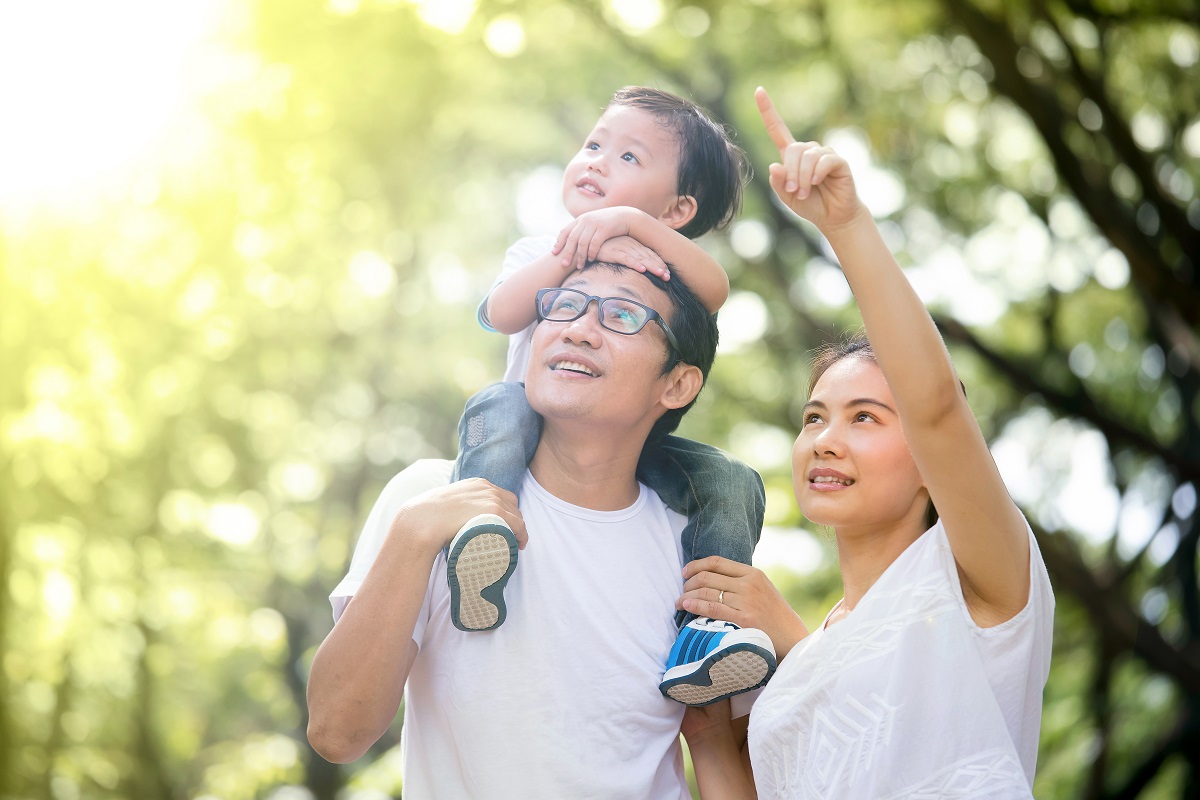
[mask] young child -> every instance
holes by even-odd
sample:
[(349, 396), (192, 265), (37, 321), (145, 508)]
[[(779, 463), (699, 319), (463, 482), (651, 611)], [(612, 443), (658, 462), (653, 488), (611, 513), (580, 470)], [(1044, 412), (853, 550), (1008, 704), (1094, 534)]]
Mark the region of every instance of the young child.
[[(524, 238), (508, 249), (501, 273), (478, 311), (484, 328), (511, 335), (505, 381), (486, 388), (469, 400), (459, 428), (460, 444), (454, 480), (480, 477), (517, 494), (539, 439), (541, 420), (527, 403), (523, 383), (529, 355), (529, 331), (539, 318), (539, 289), (559, 286), (567, 276), (590, 260), (608, 261), (670, 279), (670, 266), (714, 315), (729, 295), (725, 271), (692, 239), (727, 223), (737, 211), (747, 170), (745, 154), (730, 141), (724, 129), (692, 102), (659, 90), (631, 86), (616, 92), (563, 176), (563, 203), (575, 220), (556, 237)], [(689, 518), (682, 535), (684, 562), (715, 554), (748, 564), (762, 527), (765, 498), (762, 480), (754, 470), (710, 446), (668, 435), (679, 420), (676, 416), (652, 433), (639, 462), (638, 475), (672, 509)], [(697, 617), (683, 627), (669, 657), (660, 691), (679, 702), (701, 706), (763, 685), (774, 670), (776, 661), (769, 637), (757, 630)], [(463, 631), (489, 630), (502, 624), (507, 614), (502, 592), (517, 563), (517, 540), (499, 517), (484, 515), (470, 520), (449, 544), (448, 563), (452, 621)]]

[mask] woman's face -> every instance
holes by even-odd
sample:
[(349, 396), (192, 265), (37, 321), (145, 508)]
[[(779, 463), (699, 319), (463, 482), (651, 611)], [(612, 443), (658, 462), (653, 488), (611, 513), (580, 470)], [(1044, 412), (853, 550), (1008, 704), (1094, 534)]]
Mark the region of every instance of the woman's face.
[(803, 427), (793, 447), (793, 484), (798, 505), (805, 517), (816, 524), (847, 530), (860, 527), (892, 526), (913, 518), (920, 524), (928, 504), (928, 496), (901, 427), (894, 399), (878, 365), (868, 359), (850, 356), (830, 366), (817, 382), (803, 413)]

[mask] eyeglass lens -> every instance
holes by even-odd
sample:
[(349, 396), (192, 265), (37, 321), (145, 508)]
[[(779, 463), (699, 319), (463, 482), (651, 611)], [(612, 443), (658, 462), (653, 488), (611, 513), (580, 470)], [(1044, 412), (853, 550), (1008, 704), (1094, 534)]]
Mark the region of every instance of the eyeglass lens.
[[(647, 309), (631, 301), (620, 298), (593, 298), (599, 301), (599, 320), (602, 326), (615, 332), (629, 335), (636, 333), (643, 328), (650, 316)], [(592, 298), (584, 293), (570, 289), (560, 289), (543, 294), (541, 308), (543, 318), (552, 321), (573, 321), (584, 314)]]

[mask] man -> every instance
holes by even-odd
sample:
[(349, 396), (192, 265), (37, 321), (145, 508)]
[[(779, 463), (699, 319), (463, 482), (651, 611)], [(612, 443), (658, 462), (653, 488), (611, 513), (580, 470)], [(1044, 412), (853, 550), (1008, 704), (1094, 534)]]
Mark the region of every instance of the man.
[[(520, 493), (521, 511), (514, 495), (477, 479), (449, 484), (450, 462), (420, 461), (393, 478), (368, 518), (349, 573), (331, 597), (338, 621), (314, 658), (309, 681), (310, 743), (331, 762), (355, 761), (384, 733), (404, 699), (404, 792), (413, 797), (572, 797), (689, 798), (677, 736), (684, 707), (661, 695), (657, 685), (675, 636), (675, 603), (682, 590), (680, 532), (687, 521), (636, 480), (637, 461), (648, 436), (668, 433), (699, 392), (715, 356), (716, 323), (678, 277), (668, 282), (612, 264), (590, 264), (551, 292), (576, 291), (563, 302), (551, 295), (541, 303), (525, 386), (531, 406), (545, 419), (543, 433)], [(525, 550), (505, 594), (513, 614), (504, 625), (485, 634), (461, 632), (451, 624), (443, 548), (466, 523), (482, 513), (500, 516)]]

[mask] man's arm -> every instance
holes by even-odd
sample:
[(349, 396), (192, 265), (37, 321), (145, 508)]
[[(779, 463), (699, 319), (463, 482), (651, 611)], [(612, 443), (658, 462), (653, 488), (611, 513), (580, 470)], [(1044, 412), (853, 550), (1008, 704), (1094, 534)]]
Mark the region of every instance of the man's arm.
[(704, 800), (751, 800), (757, 796), (747, 750), (747, 736), (748, 716), (731, 721), (729, 700), (702, 707), (687, 707), (681, 727), (681, 732), (687, 742), (700, 794)]
[(509, 524), (522, 547), (527, 537), (514, 495), (478, 478), (428, 490), (404, 502), (392, 517), (372, 566), (313, 660), (307, 690), (309, 714), (308, 738), (314, 749), (329, 761), (345, 764), (362, 756), (383, 734), (395, 718), (403, 696), (403, 690), (418, 650), (413, 638), (436, 556), (466, 521), (483, 512), (498, 514)]

